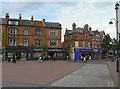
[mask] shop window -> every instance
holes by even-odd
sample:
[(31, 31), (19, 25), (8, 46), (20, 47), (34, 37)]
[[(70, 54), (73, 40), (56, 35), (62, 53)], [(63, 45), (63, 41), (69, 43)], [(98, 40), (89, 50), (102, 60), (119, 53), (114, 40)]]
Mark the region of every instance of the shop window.
[(58, 34), (58, 30), (49, 30), (49, 35), (53, 36), (57, 36)]
[(24, 31), (24, 35), (28, 35), (28, 29), (25, 29)]

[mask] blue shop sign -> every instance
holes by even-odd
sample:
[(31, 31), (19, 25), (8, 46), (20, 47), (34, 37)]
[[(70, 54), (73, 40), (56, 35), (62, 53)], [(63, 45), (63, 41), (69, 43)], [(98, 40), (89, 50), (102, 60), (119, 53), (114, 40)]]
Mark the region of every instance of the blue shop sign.
[(93, 50), (94, 49), (90, 49), (80, 48), (74, 48), (74, 52), (92, 52)]

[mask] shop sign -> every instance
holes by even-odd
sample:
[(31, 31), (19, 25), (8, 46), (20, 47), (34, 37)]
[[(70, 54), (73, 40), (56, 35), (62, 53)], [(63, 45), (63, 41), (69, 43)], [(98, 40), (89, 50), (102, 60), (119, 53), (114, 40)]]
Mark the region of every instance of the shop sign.
[(92, 52), (94, 50), (90, 49), (86, 49), (76, 48), (73, 50), (76, 52)]
[(34, 49), (34, 51), (42, 51), (42, 49)]
[(63, 51), (60, 49), (48, 49), (48, 51)]

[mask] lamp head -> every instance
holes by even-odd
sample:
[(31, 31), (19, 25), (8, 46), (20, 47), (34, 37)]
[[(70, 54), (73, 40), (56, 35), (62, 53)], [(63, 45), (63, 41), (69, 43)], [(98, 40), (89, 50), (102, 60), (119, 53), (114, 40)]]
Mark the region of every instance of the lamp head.
[(109, 24), (113, 24), (112, 20), (111, 22), (110, 20)]

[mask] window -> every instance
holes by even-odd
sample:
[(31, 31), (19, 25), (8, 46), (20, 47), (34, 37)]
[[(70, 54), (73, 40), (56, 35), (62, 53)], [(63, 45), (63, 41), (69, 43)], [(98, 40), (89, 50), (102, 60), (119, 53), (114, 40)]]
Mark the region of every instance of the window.
[(94, 40), (94, 36), (92, 36), (92, 40)]
[(24, 31), (24, 35), (28, 35), (28, 29), (25, 29)]
[(85, 47), (85, 42), (83, 42), (83, 47)]
[(35, 35), (38, 36), (42, 36), (42, 30), (38, 29), (37, 31), (36, 29)]
[(75, 38), (78, 38), (78, 35), (76, 35)]
[(0, 37), (0, 46), (2, 46), (2, 41)]
[(9, 24), (12, 25), (18, 25), (18, 21), (9, 21)]
[(15, 38), (10, 38), (9, 41), (9, 46), (16, 46), (17, 39)]
[(49, 35), (53, 36), (51, 35), (56, 36), (58, 35), (58, 30), (49, 30)]
[(94, 43), (92, 43), (92, 48), (94, 48)]
[(95, 43), (95, 48), (97, 48), (97, 43)]
[(71, 34), (71, 38), (72, 40), (72, 36)]
[(100, 48), (100, 43), (98, 43), (98, 48)]
[(2, 32), (2, 28), (0, 26), (0, 35)]
[(17, 33), (17, 29), (15, 28), (10, 28), (9, 30), (9, 34), (13, 34), (16, 35)]
[(75, 41), (75, 47), (78, 47), (78, 41)]
[(35, 39), (35, 46), (40, 46), (41, 44), (41, 40)]
[(88, 38), (88, 33), (87, 35), (87, 40)]
[(86, 38), (86, 34), (84, 34), (84, 38)]
[(24, 46), (28, 46), (28, 39), (24, 39)]
[(90, 42), (88, 42), (88, 46), (90, 49)]
[(56, 46), (58, 43), (58, 41), (56, 40), (49, 40), (49, 45), (52, 46)]

